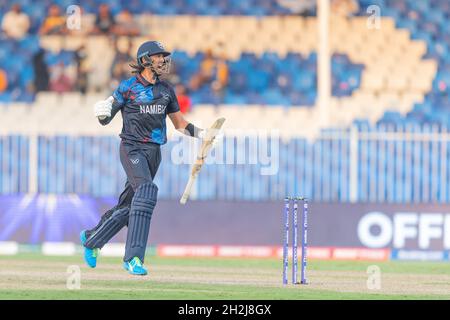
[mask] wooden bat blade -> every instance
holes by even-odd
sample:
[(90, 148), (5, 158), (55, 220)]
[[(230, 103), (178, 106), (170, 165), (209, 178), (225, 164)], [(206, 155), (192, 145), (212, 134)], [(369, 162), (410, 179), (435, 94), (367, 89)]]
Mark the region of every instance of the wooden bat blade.
[(206, 136), (203, 142), (198, 155), (195, 163), (192, 168), (190, 177), (183, 194), (179, 202), (184, 205), (187, 201), (191, 192), (192, 187), (195, 181), (200, 170), (204, 163), (209, 151), (212, 147), (214, 139), (220, 130), (223, 125), (225, 118), (218, 118), (213, 124), (208, 131)]

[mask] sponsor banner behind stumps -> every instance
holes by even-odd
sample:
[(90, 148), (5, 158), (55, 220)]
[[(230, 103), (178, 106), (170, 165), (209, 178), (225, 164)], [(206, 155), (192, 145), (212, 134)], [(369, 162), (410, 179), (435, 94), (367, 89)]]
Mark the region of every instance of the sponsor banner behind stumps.
[(449, 261), (450, 251), (443, 251), (409, 250), (395, 249), (391, 251), (391, 260), (415, 261)]
[[(312, 248), (357, 248), (432, 251), (450, 251), (450, 205), (429, 205), (417, 204), (411, 205), (318, 203), (310, 202), (308, 220), (308, 245)], [(283, 213), (283, 201), (190, 201), (183, 207), (177, 200), (159, 200), (153, 215), (148, 245), (182, 245), (209, 246), (213, 244), (224, 247), (224, 255), (239, 255), (241, 251), (252, 251), (252, 247), (277, 247), (282, 245)], [(78, 235), (81, 230), (95, 226), (102, 214), (116, 203), (116, 198), (97, 198), (74, 195), (17, 195), (13, 196), (0, 196), (0, 242), (13, 242), (38, 245), (54, 242), (68, 242), (79, 243)], [(125, 227), (111, 242), (125, 243), (127, 229)], [(13, 253), (14, 247), (6, 245), (2, 250)], [(341, 251), (336, 254), (342, 256), (350, 255), (350, 252)], [(231, 247), (242, 246), (246, 248), (237, 252)], [(255, 254), (265, 255), (266, 251), (258, 249)], [(58, 248), (50, 247), (49, 252), (58, 252)], [(320, 254), (325, 256), (330, 253), (322, 249)], [(124, 249), (113, 247), (112, 251)]]
[[(194, 245), (159, 245), (157, 248), (157, 255), (164, 257), (227, 257), (250, 258), (282, 258), (282, 247), (260, 246), (232, 246), (202, 245), (198, 246)], [(307, 250), (308, 259), (315, 260), (348, 260), (385, 261), (389, 259), (391, 250), (387, 249), (348, 248), (322, 247), (312, 247)], [(292, 258), (292, 251), (289, 249), (289, 257)], [(301, 251), (298, 258), (301, 259)]]
[[(157, 255), (163, 257), (209, 257), (232, 258), (282, 258), (282, 246), (231, 246), (209, 245), (159, 245), (156, 247), (148, 247), (146, 255)], [(364, 260), (383, 261), (388, 259), (390, 255), (390, 250), (384, 249), (348, 248), (318, 247), (308, 248), (308, 259), (315, 260)], [(24, 253), (39, 253), (44, 255), (57, 256), (70, 256), (79, 255), (81, 259), (83, 250), (79, 244), (67, 242), (47, 242), (40, 246), (36, 246), (20, 245), (15, 242), (0, 242), (0, 255), (12, 255)], [(100, 251), (100, 256), (123, 257), (125, 249), (125, 243), (111, 243), (104, 246)], [(292, 252), (290, 249), (288, 257), (292, 258)], [(299, 259), (301, 258), (301, 254), (299, 254)], [(33, 247), (31, 251), (29, 247)]]
[[(410, 261), (450, 261), (450, 251), (403, 250), (333, 247), (310, 247), (308, 250), (308, 259), (313, 260), (350, 260), (373, 261), (399, 260)], [(159, 245), (156, 247), (148, 246), (146, 254), (151, 256), (156, 255), (163, 257), (210, 257), (233, 258), (282, 258), (282, 246), (231, 246), (209, 245)], [(82, 255), (83, 249), (79, 244), (71, 243), (48, 242), (41, 245), (25, 245), (14, 242), (0, 242), (0, 255), (33, 254), (39, 253), (44, 255), (63, 256), (67, 256)], [(125, 243), (111, 243), (104, 246), (100, 253), (101, 256), (119, 257), (123, 257), (125, 249)], [(292, 251), (289, 249), (289, 257), (292, 258)], [(301, 259), (301, 253), (298, 258)]]

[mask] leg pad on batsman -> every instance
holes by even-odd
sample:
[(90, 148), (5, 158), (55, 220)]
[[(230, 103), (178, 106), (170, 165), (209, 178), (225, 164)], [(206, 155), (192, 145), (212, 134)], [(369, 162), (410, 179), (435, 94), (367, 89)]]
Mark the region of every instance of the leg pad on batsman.
[(104, 221), (100, 227), (95, 230), (87, 240), (85, 246), (89, 248), (101, 248), (113, 238), (123, 227), (127, 225), (129, 216), (129, 208), (122, 208), (115, 211), (106, 219)]
[(146, 183), (138, 187), (133, 198), (130, 211), (125, 253), (124, 262), (128, 262), (135, 257), (138, 257), (142, 263), (144, 262), (145, 250), (146, 249), (149, 232), (151, 219), (153, 211), (156, 205), (158, 188), (154, 183), (150, 182), (151, 183)]

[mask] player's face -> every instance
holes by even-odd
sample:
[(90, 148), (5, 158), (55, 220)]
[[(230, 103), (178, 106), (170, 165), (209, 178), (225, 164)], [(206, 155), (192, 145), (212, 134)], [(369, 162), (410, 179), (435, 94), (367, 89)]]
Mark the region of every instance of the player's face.
[(163, 54), (156, 54), (151, 56), (152, 69), (159, 75), (170, 72), (169, 71), (170, 63), (170, 58), (165, 57)]

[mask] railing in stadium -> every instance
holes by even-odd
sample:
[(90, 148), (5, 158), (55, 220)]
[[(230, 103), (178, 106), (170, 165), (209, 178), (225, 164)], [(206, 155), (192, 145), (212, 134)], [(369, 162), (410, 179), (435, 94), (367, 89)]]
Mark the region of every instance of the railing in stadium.
[[(286, 194), (303, 194), (315, 201), (325, 202), (450, 203), (449, 174), (450, 136), (447, 132), (432, 126), (395, 128), (387, 126), (369, 130), (353, 128), (345, 131), (340, 130), (324, 132), (314, 141), (296, 138), (288, 141), (280, 141), (278, 150), (270, 150), (277, 162), (278, 173), (274, 175), (260, 175), (264, 163), (251, 163), (206, 165), (200, 175), (192, 198), (202, 200), (213, 199), (258, 201), (280, 199)], [(24, 136), (1, 136), (0, 141), (0, 194), (8, 194), (34, 192), (47, 193), (75, 193), (96, 196), (118, 196), (125, 182), (125, 176), (118, 157), (119, 138), (113, 136), (101, 137), (51, 136), (28, 137)], [(161, 199), (178, 199), (187, 180), (189, 172), (189, 164), (176, 165), (171, 160), (171, 152), (178, 141), (170, 140), (162, 149), (163, 159), (156, 178)], [(248, 160), (250, 140), (234, 138), (222, 148), (225, 154), (242, 152)]]

